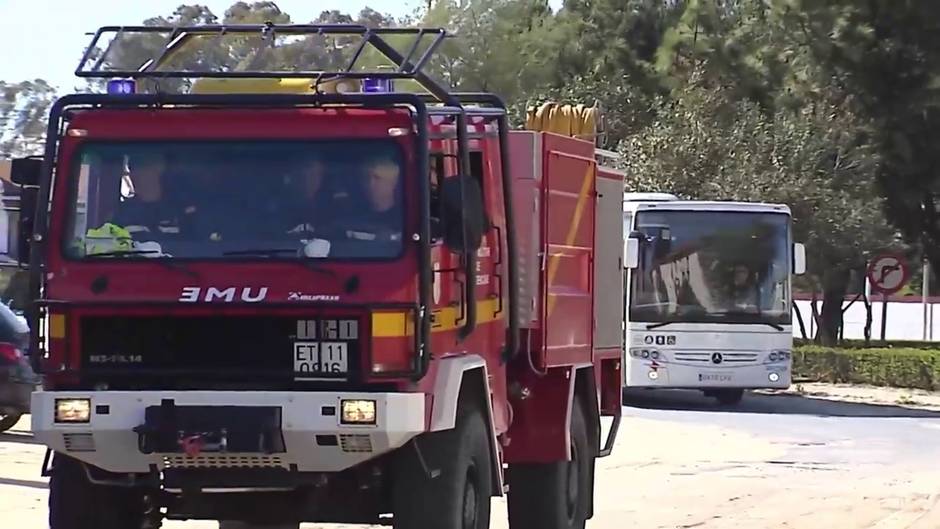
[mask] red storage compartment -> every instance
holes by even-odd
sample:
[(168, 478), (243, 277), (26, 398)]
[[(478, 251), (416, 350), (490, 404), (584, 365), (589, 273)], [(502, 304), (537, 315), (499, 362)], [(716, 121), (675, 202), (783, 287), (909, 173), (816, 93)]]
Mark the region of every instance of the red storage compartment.
[(593, 362), (595, 221), (597, 165), (594, 156), (594, 146), (589, 142), (555, 134), (529, 131), (515, 131), (510, 134), (510, 150), (520, 278), (520, 325), (523, 330), (523, 346), (529, 350), (539, 368)]

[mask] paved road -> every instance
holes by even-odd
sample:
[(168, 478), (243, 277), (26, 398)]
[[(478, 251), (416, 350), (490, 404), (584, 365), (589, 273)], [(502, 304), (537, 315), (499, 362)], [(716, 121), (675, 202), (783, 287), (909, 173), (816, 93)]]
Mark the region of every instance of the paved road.
[[(598, 512), (589, 529), (661, 528), (680, 529), (815, 529), (825, 527), (844, 529), (936, 529), (940, 524), (940, 412), (882, 405), (839, 402), (800, 396), (748, 395), (736, 410), (721, 409), (695, 392), (641, 392), (631, 395), (616, 452), (599, 465)], [(46, 480), (37, 476), (44, 449), (34, 444), (23, 421), (11, 434), (0, 434), (0, 518), (6, 526), (27, 529), (45, 528)], [(494, 502), (493, 529), (506, 528), (504, 502)], [(183, 529), (215, 528), (215, 522), (171, 522), (165, 527)]]

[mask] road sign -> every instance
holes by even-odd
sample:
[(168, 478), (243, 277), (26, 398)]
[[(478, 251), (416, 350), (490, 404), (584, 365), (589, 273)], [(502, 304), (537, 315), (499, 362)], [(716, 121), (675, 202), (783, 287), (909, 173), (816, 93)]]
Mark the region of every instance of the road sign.
[(910, 277), (910, 268), (903, 256), (892, 254), (882, 254), (871, 259), (867, 272), (868, 278), (873, 291), (887, 295), (893, 294), (901, 290)]

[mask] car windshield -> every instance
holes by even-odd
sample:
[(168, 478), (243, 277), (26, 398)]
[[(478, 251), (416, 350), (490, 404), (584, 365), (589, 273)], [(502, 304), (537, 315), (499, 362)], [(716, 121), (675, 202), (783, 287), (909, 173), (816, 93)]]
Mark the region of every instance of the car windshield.
[(324, 142), (241, 141), (214, 142), (90, 143), (85, 145), (76, 164), (68, 229), (71, 234), (64, 252), (71, 258), (180, 258), (201, 259), (272, 258), (389, 259), (401, 255), (404, 217), (401, 151), (390, 140), (353, 140)]
[(630, 317), (632, 321), (649, 322), (711, 322), (788, 324), (790, 320), (789, 283), (789, 216), (785, 214), (711, 211), (641, 211), (636, 216), (636, 231), (642, 234), (640, 266), (633, 271), (630, 298)]

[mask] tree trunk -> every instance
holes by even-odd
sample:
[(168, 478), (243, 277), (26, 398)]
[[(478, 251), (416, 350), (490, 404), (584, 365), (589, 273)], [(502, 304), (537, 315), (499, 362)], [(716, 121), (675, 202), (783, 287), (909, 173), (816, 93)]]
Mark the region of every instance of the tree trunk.
[(831, 346), (837, 345), (839, 333), (843, 320), (843, 303), (848, 290), (849, 282), (849, 274), (847, 270), (834, 270), (826, 273), (823, 282), (823, 304), (819, 320), (819, 340), (822, 345)]
[(868, 347), (870, 346), (871, 336), (872, 322), (873, 324), (872, 305), (871, 301), (864, 290), (863, 291), (863, 301), (865, 306), (866, 312), (866, 320), (865, 324), (864, 333), (865, 346)]
[(820, 341), (820, 317), (818, 311), (818, 294), (816, 284), (814, 282), (811, 300), (811, 315), (814, 328), (813, 342), (818, 344)]

